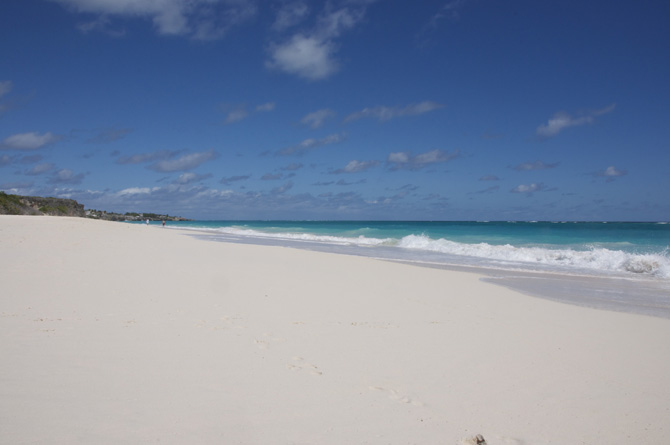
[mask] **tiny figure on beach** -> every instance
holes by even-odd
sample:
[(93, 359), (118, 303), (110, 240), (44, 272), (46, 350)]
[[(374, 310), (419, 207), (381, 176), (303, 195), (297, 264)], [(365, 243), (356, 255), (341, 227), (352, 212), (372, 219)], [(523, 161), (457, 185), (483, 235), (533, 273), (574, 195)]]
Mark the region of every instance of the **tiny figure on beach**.
[(162, 226), (165, 227), (165, 222), (163, 219), (162, 224)]
[(147, 219), (146, 222), (147, 225), (149, 225), (149, 219)]

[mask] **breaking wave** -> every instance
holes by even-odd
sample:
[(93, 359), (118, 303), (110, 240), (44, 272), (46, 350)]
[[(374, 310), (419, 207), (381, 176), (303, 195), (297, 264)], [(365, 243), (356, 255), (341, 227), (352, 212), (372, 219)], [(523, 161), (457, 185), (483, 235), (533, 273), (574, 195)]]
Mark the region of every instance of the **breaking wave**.
[(469, 244), (455, 242), (443, 239), (434, 240), (422, 235), (410, 235), (401, 239), (397, 246), (408, 249), (415, 249), (454, 255), (473, 257), (512, 263), (537, 264), (603, 271), (635, 273), (670, 278), (670, 260), (667, 251), (660, 253), (633, 253), (599, 247), (587, 247), (583, 250), (537, 247), (520, 247), (509, 245), (492, 245), (487, 243)]
[[(611, 243), (608, 247), (583, 245), (576, 248), (537, 246), (515, 246), (510, 244), (468, 243), (457, 242), (444, 239), (434, 239), (424, 235), (408, 235), (401, 238), (378, 238), (361, 236), (336, 236), (301, 232), (271, 231), (262, 231), (234, 226), (211, 228), (191, 228), (194, 230), (212, 232), (231, 239), (252, 239), (270, 240), (274, 243), (281, 244), (285, 242), (298, 243), (313, 243), (364, 248), (367, 255), (374, 256), (374, 251), (367, 250), (382, 247), (397, 249), (397, 259), (407, 259), (410, 252), (413, 260), (421, 261), (421, 253), (442, 254), (445, 262), (500, 267), (516, 267), (533, 269), (537, 268), (600, 272), (613, 272), (670, 278), (670, 258), (667, 249), (661, 252), (643, 253), (621, 250), (631, 246), (629, 242)], [(430, 260), (435, 261), (434, 254)]]

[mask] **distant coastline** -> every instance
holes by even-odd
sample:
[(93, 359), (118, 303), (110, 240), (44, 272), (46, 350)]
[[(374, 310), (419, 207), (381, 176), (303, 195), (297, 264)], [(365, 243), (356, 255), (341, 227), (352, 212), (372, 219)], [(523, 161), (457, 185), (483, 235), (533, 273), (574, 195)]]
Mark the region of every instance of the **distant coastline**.
[(189, 219), (178, 216), (173, 216), (165, 214), (142, 212), (128, 212), (124, 214), (93, 209), (85, 209), (84, 205), (79, 203), (75, 200), (60, 198), (13, 195), (0, 192), (0, 215), (32, 215), (63, 216), (79, 217), (112, 221), (190, 221)]

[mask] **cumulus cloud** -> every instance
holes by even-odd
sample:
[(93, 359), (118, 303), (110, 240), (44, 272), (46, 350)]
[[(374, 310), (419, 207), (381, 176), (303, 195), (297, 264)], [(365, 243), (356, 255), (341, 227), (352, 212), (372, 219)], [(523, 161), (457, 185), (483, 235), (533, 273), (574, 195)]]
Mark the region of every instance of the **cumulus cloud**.
[(226, 125), (242, 121), (250, 116), (254, 113), (269, 112), (275, 109), (276, 105), (274, 102), (268, 102), (256, 106), (252, 112), (248, 111), (247, 106), (243, 104), (239, 105), (225, 104), (221, 104), (220, 108), (227, 113), (224, 123)]
[(546, 186), (542, 183), (533, 183), (526, 185), (522, 184), (516, 187), (511, 190), (512, 193), (521, 193), (530, 196), (535, 192), (546, 190)]
[(364, 161), (352, 160), (344, 167), (336, 170), (332, 172), (333, 174), (350, 173), (355, 173), (367, 170), (376, 166), (379, 165), (379, 161), (375, 160), (368, 161)]
[(259, 112), (268, 112), (274, 110), (276, 105), (274, 102), (270, 102), (256, 106), (256, 111)]
[(0, 114), (6, 112), (12, 108), (16, 105), (16, 101), (10, 99), (2, 98), (7, 95), (12, 91), (13, 87), (13, 82), (9, 80), (5, 81), (0, 81), (0, 99), (4, 99), (0, 103)]
[(563, 111), (555, 113), (553, 117), (549, 119), (547, 123), (539, 126), (536, 131), (537, 136), (544, 138), (550, 138), (555, 136), (566, 128), (591, 124), (595, 121), (595, 117), (612, 112), (615, 108), (617, 104), (613, 104), (604, 108), (596, 110), (592, 110), (584, 113), (578, 117), (574, 117)]
[(137, 154), (129, 156), (123, 156), (118, 159), (116, 163), (123, 165), (129, 165), (155, 161), (169, 159), (177, 155), (179, 152), (175, 151), (163, 150), (153, 152)]
[(32, 176), (39, 175), (43, 174), (48, 172), (54, 168), (54, 164), (50, 163), (41, 163), (39, 164), (34, 166), (33, 168), (26, 172), (26, 175)]
[(339, 186), (343, 186), (356, 185), (363, 184), (367, 182), (367, 180), (365, 179), (361, 179), (357, 181), (351, 182), (346, 181), (343, 179), (339, 179), (335, 184)]
[(486, 175), (479, 178), (480, 181), (496, 181), (500, 180), (500, 178), (494, 175)]
[(492, 186), (485, 189), (480, 190), (475, 192), (477, 194), (481, 194), (492, 193), (498, 190), (499, 190), (500, 187), (498, 186)]
[(320, 139), (307, 139), (296, 145), (279, 150), (276, 154), (281, 156), (302, 155), (308, 152), (323, 146), (341, 142), (346, 139), (344, 134), (333, 134)]
[(162, 160), (148, 166), (149, 169), (160, 172), (166, 172), (187, 171), (195, 168), (206, 162), (217, 158), (218, 154), (212, 149), (204, 152), (200, 152), (184, 155), (176, 159)]
[(271, 193), (275, 195), (283, 194), (285, 193), (292, 188), (294, 184), (292, 181), (289, 181), (279, 187), (272, 189)]
[(34, 182), (8, 182), (0, 184), (0, 190), (10, 194), (29, 195), (33, 194), (32, 189)]
[(224, 124), (230, 124), (238, 122), (243, 120), (248, 117), (249, 113), (244, 109), (239, 109), (231, 111), (227, 114), (225, 121), (224, 119)]
[(421, 46), (427, 46), (432, 40), (434, 34), (440, 26), (440, 23), (446, 19), (454, 21), (460, 19), (460, 12), (463, 7), (469, 0), (451, 0), (444, 3), (436, 13), (431, 16), (427, 24), (417, 33), (416, 37), (417, 43)]
[(538, 170), (549, 169), (557, 167), (560, 164), (557, 162), (548, 164), (538, 160), (534, 162), (527, 162), (511, 167), (513, 169), (519, 171), (525, 171)]
[(13, 86), (13, 85), (12, 81), (0, 81), (0, 98), (7, 94), (12, 90)]
[(318, 128), (322, 126), (327, 119), (332, 118), (337, 114), (329, 109), (322, 109), (308, 114), (302, 118), (300, 122), (305, 125), (308, 125), (312, 128)]
[(62, 136), (55, 135), (49, 132), (42, 134), (34, 132), (15, 134), (4, 139), (0, 144), (0, 149), (27, 150), (34, 150), (56, 142), (62, 139)]
[(79, 13), (100, 14), (100, 19), (79, 26), (83, 32), (89, 32), (93, 30), (105, 30), (109, 17), (116, 16), (130, 18), (138, 18), (151, 19), (159, 34), (166, 35), (187, 35), (195, 39), (206, 40), (216, 39), (224, 36), (230, 29), (247, 21), (254, 17), (257, 12), (257, 2), (253, 0), (91, 0), (50, 0), (60, 4), (72, 11)]
[(286, 171), (296, 171), (304, 167), (302, 163), (292, 163), (282, 168), (281, 169), (281, 170)]
[(132, 129), (128, 128), (108, 128), (97, 131), (99, 132), (96, 135), (86, 141), (90, 143), (101, 144), (110, 143), (115, 141), (121, 139), (133, 131)]
[(243, 181), (248, 179), (252, 176), (250, 175), (237, 175), (239, 176), (224, 177), (218, 182), (225, 185), (229, 185), (234, 182)]
[(450, 0), (443, 4), (439, 11), (432, 16), (427, 26), (429, 28), (433, 29), (437, 29), (440, 21), (446, 19), (450, 19), (455, 20), (460, 18), (460, 11), (467, 2), (469, 0)]
[(211, 177), (211, 174), (205, 174), (201, 175), (191, 172), (187, 172), (180, 175), (174, 182), (174, 184), (181, 185), (185, 185), (193, 183), (202, 181)]
[(70, 169), (61, 169), (54, 173), (48, 181), (48, 183), (53, 184), (80, 184), (83, 180), (86, 174), (82, 173), (76, 174)]
[(333, 42), (315, 37), (296, 34), (288, 41), (282, 44), (271, 44), (269, 49), (270, 55), (270, 60), (266, 62), (266, 68), (275, 69), (313, 81), (327, 78), (336, 72), (339, 68), (339, 63), (332, 57), (338, 48)]
[(84, 34), (87, 34), (91, 32), (98, 32), (106, 34), (111, 37), (119, 38), (126, 35), (126, 30), (122, 28), (116, 28), (112, 27), (109, 17), (105, 15), (101, 15), (91, 21), (85, 22), (77, 24), (77, 28)]
[(283, 175), (280, 173), (265, 173), (261, 178), (261, 180), (279, 180), (283, 178)]
[(398, 170), (402, 169), (415, 170), (421, 169), (429, 165), (447, 162), (460, 157), (460, 151), (456, 150), (452, 154), (439, 149), (435, 149), (421, 154), (415, 155), (409, 152), (395, 152), (388, 155), (386, 162), (391, 170)]
[(277, 11), (277, 15), (271, 29), (275, 31), (280, 32), (297, 25), (307, 17), (310, 11), (308, 5), (303, 1), (290, 1), (292, 2), (287, 2)]
[(362, 110), (351, 114), (344, 119), (344, 122), (349, 122), (360, 119), (367, 118), (374, 118), (381, 122), (387, 121), (398, 117), (418, 115), (426, 113), (443, 107), (444, 105), (431, 101), (424, 101), (419, 103), (410, 105), (403, 107), (397, 107), (379, 106), (371, 108), (365, 108)]
[(612, 166), (610, 166), (605, 169), (595, 172), (594, 176), (598, 177), (602, 177), (606, 178), (606, 182), (614, 181), (618, 177), (623, 176), (627, 174), (627, 170), (620, 170)]
[[(282, 71), (312, 81), (326, 79), (339, 70), (339, 62), (335, 56), (339, 49), (336, 39), (340, 37), (342, 33), (352, 28), (360, 22), (364, 16), (367, 2), (349, 2), (347, 6), (333, 11), (328, 5), (326, 11), (318, 17), (315, 27), (309, 32), (303, 32), (295, 34), (281, 43), (274, 42), (269, 45), (268, 50), (269, 58), (266, 62), (266, 68)], [(291, 15), (294, 20), (298, 18), (298, 12)], [(281, 21), (285, 24), (290, 22)]]
[(151, 192), (160, 189), (157, 187), (153, 188), (144, 187), (146, 188), (132, 187), (131, 188), (127, 188), (119, 191), (115, 194), (118, 196), (139, 195), (141, 195), (150, 194)]

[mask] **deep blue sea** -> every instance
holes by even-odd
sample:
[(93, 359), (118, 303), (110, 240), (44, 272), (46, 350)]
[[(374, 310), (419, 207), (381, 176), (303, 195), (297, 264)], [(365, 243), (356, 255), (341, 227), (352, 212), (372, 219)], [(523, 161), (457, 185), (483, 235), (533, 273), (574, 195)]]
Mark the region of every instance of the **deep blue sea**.
[[(613, 309), (670, 317), (670, 223), (576, 222), (471, 222), (353, 221), (187, 221), (166, 223), (168, 227), (192, 230), (194, 235), (212, 240), (282, 246), (407, 262), (429, 267), (473, 269), (489, 276), (490, 280), (532, 294), (589, 306), (612, 308), (610, 302), (624, 305)], [(582, 296), (588, 297), (585, 304)]]

